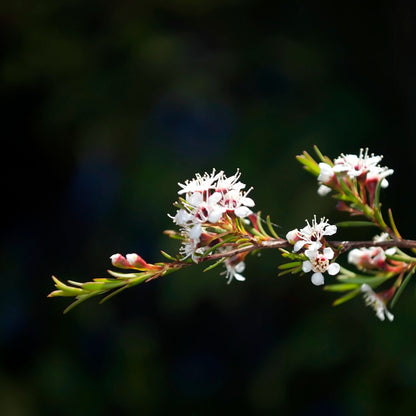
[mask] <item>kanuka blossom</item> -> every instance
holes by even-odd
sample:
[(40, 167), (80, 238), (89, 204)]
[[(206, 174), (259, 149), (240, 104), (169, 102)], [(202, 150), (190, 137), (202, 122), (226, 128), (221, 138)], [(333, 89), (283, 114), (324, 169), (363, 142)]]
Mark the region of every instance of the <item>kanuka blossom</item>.
[[(375, 246), (366, 248), (364, 247), (351, 250), (348, 254), (348, 262), (354, 265), (361, 270), (373, 270), (396, 271), (406, 267), (406, 263), (398, 261), (388, 260), (387, 256), (396, 254), (396, 247), (385, 249)], [(387, 233), (383, 233), (379, 236), (374, 236), (374, 242), (382, 241), (386, 241), (390, 239)]]
[(219, 224), (223, 221), (229, 221), (228, 215), (234, 215), (240, 218), (245, 218), (249, 216), (253, 213), (251, 209), (255, 204), (253, 200), (247, 196), (252, 188), (245, 192), (242, 190), (247, 186), (239, 180), (241, 174), (238, 169), (234, 175), (227, 177), (223, 171), (216, 173), (215, 168), (211, 174), (205, 173), (204, 175), (196, 174), (195, 178), (191, 180), (187, 180), (184, 184), (178, 183), (181, 188), (177, 194), (183, 195), (178, 203), (179, 208), (175, 216), (170, 216), (175, 224), (181, 227), (181, 233), (184, 238), (181, 252), (186, 258), (190, 256), (196, 263), (198, 254), (200, 255), (204, 253), (203, 245), (200, 240), (201, 233), (212, 224)]
[(244, 261), (241, 261), (236, 263), (231, 259), (233, 258), (227, 258), (224, 263), (225, 265), (226, 270), (220, 274), (225, 274), (228, 281), (227, 283), (230, 284), (233, 279), (235, 279), (239, 281), (245, 281), (245, 277), (241, 274), (245, 269), (245, 265)]
[(213, 169), (210, 175), (206, 171), (203, 176), (196, 172), (195, 177), (190, 180), (186, 180), (184, 184), (178, 183), (178, 184), (182, 189), (178, 191), (178, 195), (184, 194), (198, 192), (204, 193), (210, 189), (214, 189), (214, 183), (222, 176), (223, 172), (216, 173), (216, 169)]
[(249, 216), (254, 212), (248, 207), (253, 207), (255, 204), (253, 200), (246, 195), (250, 192), (252, 188), (250, 190), (244, 193), (235, 189), (233, 189), (224, 194), (222, 199), (220, 202), (221, 206), (228, 212), (234, 212), (235, 215), (240, 218), (245, 218)]
[(330, 261), (334, 256), (334, 251), (330, 247), (326, 247), (321, 252), (315, 249), (309, 250), (311, 249), (306, 250), (305, 254), (308, 258), (308, 260), (304, 261), (302, 265), (302, 270), (306, 273), (312, 271), (314, 272), (311, 277), (311, 280), (313, 284), (318, 286), (324, 284), (324, 278), (323, 273), (327, 271), (329, 275), (335, 275), (339, 273), (340, 269), (339, 264), (334, 262), (330, 263)]
[(318, 224), (315, 214), (311, 224), (306, 220), (307, 225), (299, 230), (295, 229), (286, 234), (286, 238), (290, 243), (294, 245), (294, 252), (298, 252), (302, 248), (306, 246), (310, 249), (319, 249), (322, 245), (321, 241), (324, 236), (329, 236), (335, 234), (337, 231), (337, 226), (329, 224), (327, 220), (323, 217)]
[(336, 182), (336, 177), (335, 173), (333, 169), (329, 164), (321, 162), (322, 163), (319, 163), (320, 172), (317, 179), (320, 185), (318, 189), (318, 194), (322, 196), (324, 196), (328, 194), (332, 189), (329, 185), (334, 184), (332, 183)]
[(313, 272), (311, 278), (312, 284), (319, 285), (324, 284), (324, 278), (323, 273), (326, 272), (331, 275), (335, 275), (340, 271), (340, 266), (336, 263), (331, 261), (334, 257), (334, 251), (329, 247), (325, 247), (325, 236), (336, 234), (337, 229), (336, 225), (332, 225), (323, 217), (318, 224), (317, 220), (315, 215), (311, 224), (306, 220), (307, 225), (300, 230), (295, 229), (287, 233), (286, 238), (288, 242), (294, 246), (293, 251), (297, 252), (304, 248), (304, 253), (307, 258), (302, 264), (302, 269), (304, 273)]
[(378, 163), (382, 160), (383, 156), (368, 155), (368, 149), (361, 149), (359, 155), (349, 154), (342, 154), (334, 160), (334, 164), (332, 167), (327, 163), (319, 163), (320, 172), (318, 176), (318, 181), (320, 185), (318, 189), (318, 194), (325, 195), (330, 192), (333, 187), (337, 185), (337, 174), (344, 174), (350, 179), (356, 179), (364, 182), (370, 193), (374, 192), (378, 183), (384, 188), (388, 186), (388, 182), (385, 178), (395, 172), (385, 167), (380, 167)]
[(374, 310), (378, 318), (383, 322), (387, 316), (388, 321), (393, 321), (394, 317), (392, 313), (387, 310), (386, 304), (383, 297), (374, 292), (371, 287), (367, 284), (363, 284), (361, 287), (361, 291), (363, 295), (366, 306), (371, 306)]
[(386, 259), (385, 251), (380, 247), (371, 247), (367, 248), (360, 248), (351, 250), (348, 254), (348, 263), (355, 265), (358, 269), (365, 270), (377, 269), (381, 270), (385, 267)]

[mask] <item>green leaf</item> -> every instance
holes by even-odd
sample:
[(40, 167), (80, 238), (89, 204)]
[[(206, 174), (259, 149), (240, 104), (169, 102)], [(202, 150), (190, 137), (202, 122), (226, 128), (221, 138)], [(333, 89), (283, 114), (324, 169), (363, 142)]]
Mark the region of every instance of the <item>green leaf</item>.
[(283, 276), (289, 274), (289, 273), (293, 275), (298, 273), (302, 271), (302, 267), (301, 265), (295, 268), (292, 268), (284, 270), (278, 273), (278, 277)]
[(204, 256), (208, 255), (212, 253), (216, 250), (221, 247), (225, 244), (232, 241), (235, 237), (235, 235), (231, 234), (229, 235), (224, 235), (226, 236), (222, 237), (222, 241), (221, 241), (208, 249), (204, 254)]
[(371, 276), (365, 277), (367, 276), (353, 277), (354, 278), (348, 277), (339, 276), (338, 275), (337, 280), (343, 283), (351, 283), (360, 285), (364, 284), (368, 284), (372, 287), (378, 286), (379, 285), (390, 278), (394, 276), (390, 274), (388, 275), (384, 275), (371, 277)]
[(416, 262), (416, 258), (414, 257), (409, 256), (405, 254), (395, 254), (393, 255), (385, 254), (387, 258), (391, 260), (403, 262), (408, 263), (412, 263)]
[(82, 289), (89, 292), (105, 291), (117, 288), (121, 285), (124, 285), (125, 283), (124, 281), (116, 280), (112, 281), (102, 282), (87, 282), (82, 285)]
[[(111, 270), (107, 270), (108, 273), (113, 276), (119, 279), (133, 279), (143, 275), (143, 272), (131, 273), (126, 273), (116, 272)], [(151, 275), (150, 273), (149, 276)]]
[(278, 269), (282, 270), (289, 269), (296, 267), (298, 267), (303, 263), (299, 261), (294, 261), (296, 262), (291, 262), (282, 264), (278, 266)]
[(315, 176), (319, 176), (320, 170), (319, 166), (318, 165), (314, 159), (305, 151), (304, 151), (302, 155), (298, 156), (296, 156), (296, 159), (303, 165), (306, 170)]
[(275, 231), (271, 222), (270, 217), (271, 216), (267, 215), (266, 220), (267, 225), (269, 230), (271, 234), (274, 238), (279, 239), (279, 237)]
[(102, 304), (114, 296), (118, 294), (128, 288), (129, 286), (130, 285), (126, 284), (125, 285), (114, 291), (108, 295), (101, 299), (99, 303)]
[(333, 164), (333, 163), (330, 158), (323, 155), (319, 149), (317, 145), (314, 145), (313, 147), (315, 152), (320, 160), (321, 160), (321, 162), (329, 164), (332, 168)]
[(416, 269), (414, 266), (412, 269), (407, 275), (399, 287), (394, 296), (391, 302), (390, 306), (392, 309), (401, 295), (404, 289), (407, 285), (414, 274)]
[(381, 208), (380, 207), (380, 193), (382, 180), (379, 180), (376, 186), (374, 198), (373, 203), (373, 207), (375, 207), (377, 209)]
[(349, 187), (345, 182), (343, 178), (338, 175), (337, 174), (338, 180), (338, 181), (345, 195), (349, 196), (350, 197), (352, 201), (354, 201), (358, 202), (357, 196), (355, 195), (354, 194)]
[(388, 214), (391, 226), (392, 229), (396, 236), (400, 239), (402, 238), (398, 230), (394, 219), (393, 216), (392, 210), (389, 207), (388, 212)]
[(339, 292), (348, 291), (352, 289), (356, 289), (359, 285), (355, 284), (344, 284), (340, 283), (342, 284), (336, 284), (328, 285), (324, 286), (324, 290), (334, 292)]
[(213, 264), (205, 268), (203, 271), (204, 272), (208, 271), (213, 269), (225, 261), (225, 258), (222, 258)]
[(166, 251), (161, 250), (161, 254), (166, 258), (169, 260), (174, 261), (176, 261), (179, 260), (174, 257), (165, 252)]
[(358, 295), (362, 289), (358, 288), (337, 299), (333, 302), (333, 306), (338, 306), (352, 299)]
[(346, 202), (352, 202), (356, 201), (356, 198), (354, 197), (348, 196), (344, 194), (338, 193), (340, 194), (334, 194), (332, 197), (335, 199), (340, 200)]
[(66, 314), (76, 306), (90, 298), (100, 294), (102, 293), (94, 293), (93, 291), (93, 293), (82, 295), (77, 296), (77, 300), (68, 306), (63, 312), (65, 314)]
[(287, 258), (293, 260), (304, 261), (302, 260), (306, 259), (306, 256), (295, 253), (290, 252), (282, 248), (279, 248), (279, 249), (282, 253), (282, 257)]
[(339, 227), (346, 227), (344, 228), (351, 227), (355, 227), (378, 226), (372, 222), (368, 221), (344, 221), (342, 222), (336, 223), (336, 226)]
[(79, 295), (83, 292), (81, 288), (69, 286), (60, 281), (54, 276), (51, 276), (55, 283), (55, 286), (58, 290), (52, 292), (47, 296), (50, 297), (63, 296), (67, 297), (71, 297)]
[(261, 212), (260, 210), (257, 214), (256, 219), (257, 226), (262, 235), (268, 237), (268, 235), (265, 231), (263, 227), (261, 222), (262, 222), (261, 216)]

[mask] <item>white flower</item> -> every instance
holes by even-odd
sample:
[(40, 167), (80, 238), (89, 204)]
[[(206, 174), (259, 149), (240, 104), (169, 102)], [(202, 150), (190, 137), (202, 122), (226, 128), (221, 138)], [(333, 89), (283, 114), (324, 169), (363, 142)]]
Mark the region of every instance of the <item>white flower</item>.
[(361, 291), (363, 295), (366, 306), (371, 306), (374, 310), (378, 318), (383, 322), (386, 316), (389, 321), (393, 321), (394, 317), (392, 313), (388, 311), (385, 303), (380, 296), (376, 294), (368, 284), (363, 284), (361, 287)]
[[(181, 189), (177, 194), (185, 194), (177, 204), (179, 208), (174, 216), (169, 215), (173, 222), (181, 227), (181, 233), (184, 238), (179, 252), (183, 256), (182, 260), (191, 257), (193, 261), (198, 262), (198, 257), (205, 253), (208, 247), (200, 247), (200, 238), (205, 228), (212, 224), (216, 224), (221, 221), (225, 213), (233, 213), (236, 217), (245, 218), (252, 214), (251, 208), (255, 205), (254, 201), (246, 195), (253, 189), (251, 188), (245, 192), (241, 190), (247, 186), (239, 181), (240, 173), (239, 169), (233, 176), (227, 178), (222, 170), (217, 174), (214, 169), (211, 174), (206, 173), (202, 176), (196, 173), (195, 178), (180, 185)], [(238, 271), (243, 266), (239, 266), (232, 272), (228, 272), (238, 280), (242, 278)]]
[(311, 277), (311, 280), (314, 285), (320, 285), (324, 284), (324, 278), (322, 273), (327, 272), (331, 275), (335, 275), (339, 273), (340, 267), (338, 263), (330, 263), (330, 261), (334, 256), (334, 252), (330, 247), (326, 247), (322, 252), (314, 249), (309, 249), (305, 251), (305, 255), (307, 256), (309, 260), (304, 261), (302, 265), (302, 270), (306, 273), (312, 271), (314, 272)]
[(215, 170), (214, 168), (211, 174), (206, 173), (206, 171), (202, 177), (199, 173), (196, 174), (194, 179), (185, 181), (185, 184), (177, 183), (182, 189), (178, 191), (178, 194), (191, 193), (198, 192), (202, 193), (214, 188), (214, 182), (224, 173), (221, 171), (217, 174), (215, 174)]
[(387, 180), (385, 178), (390, 175), (394, 173), (394, 170), (392, 169), (383, 168), (379, 167), (375, 167), (369, 171), (366, 177), (366, 181), (372, 181), (377, 182), (381, 181), (381, 185), (379, 185), (383, 188), (387, 188), (389, 184)]
[(346, 155), (342, 154), (339, 158), (335, 159), (333, 170), (335, 172), (341, 172), (345, 173), (352, 179), (365, 175), (367, 181), (381, 181), (381, 186), (384, 188), (388, 186), (388, 181), (384, 178), (394, 173), (394, 171), (385, 167), (381, 167), (377, 164), (382, 160), (383, 156), (375, 156), (374, 154), (368, 155), (368, 149), (360, 149), (359, 155), (348, 154)]
[(360, 149), (360, 153), (358, 156), (353, 154), (342, 155), (336, 159), (335, 159), (333, 168), (334, 172), (344, 172), (352, 179), (362, 175), (377, 167), (379, 162), (382, 160), (382, 156), (368, 155), (368, 149)]
[(184, 209), (180, 209), (180, 211), (179, 209), (174, 217), (173, 217), (169, 215), (173, 220), (174, 223), (180, 226), (182, 226), (192, 221), (194, 216)]
[(372, 247), (368, 248), (363, 248), (355, 249), (351, 250), (348, 254), (348, 263), (352, 264), (361, 269), (368, 269), (381, 268), (384, 266), (386, 259), (385, 251), (380, 247)]
[(299, 230), (297, 234), (299, 239), (295, 242), (294, 249), (295, 253), (307, 244), (309, 249), (318, 249), (322, 246), (321, 239), (326, 235), (334, 235), (337, 231), (337, 227), (328, 223), (328, 221), (323, 217), (318, 224), (315, 215), (312, 221), (312, 225), (306, 220), (307, 225), (303, 229)]
[(216, 184), (215, 189), (218, 192), (220, 192), (224, 194), (228, 192), (228, 191), (235, 190), (239, 191), (245, 188), (246, 186), (245, 184), (239, 181), (238, 181), (241, 175), (241, 174), (238, 168), (236, 172), (233, 176), (228, 177), (228, 178), (225, 176), (223, 171), (221, 171)]
[(187, 195), (186, 201), (188, 202), (187, 208), (192, 216), (191, 222), (196, 222), (203, 223), (207, 222), (214, 223), (218, 222), (222, 215), (225, 211), (225, 209), (219, 205), (219, 201), (221, 200), (222, 196), (219, 192), (214, 192), (211, 196), (206, 197), (201, 193), (197, 192), (192, 194)]
[(247, 186), (238, 180), (241, 174), (239, 170), (232, 176), (227, 178), (222, 170), (216, 174), (214, 169), (211, 174), (206, 173), (202, 176), (197, 173), (195, 178), (190, 181), (185, 181), (185, 184), (179, 184), (182, 189), (177, 193), (186, 195), (180, 200), (180, 207), (175, 216), (170, 216), (175, 224), (182, 226), (189, 226), (193, 224), (199, 223), (203, 224), (208, 222), (214, 224), (219, 222), (225, 212), (230, 212), (241, 218), (245, 218), (252, 214), (251, 208), (255, 205), (254, 201), (246, 195), (253, 189), (251, 188), (245, 192), (241, 190)]
[(299, 238), (299, 231), (297, 228), (290, 231), (286, 234), (286, 239), (290, 244), (294, 245)]
[(237, 217), (244, 218), (252, 214), (252, 211), (247, 207), (253, 207), (255, 204), (252, 199), (247, 197), (247, 194), (251, 191), (252, 187), (250, 190), (244, 193), (236, 189), (233, 189), (224, 194), (220, 202), (221, 205), (228, 211), (232, 211)]
[[(391, 239), (388, 233), (384, 232), (379, 235), (374, 236), (373, 241), (376, 242), (380, 242), (387, 241), (391, 240)], [(392, 247), (384, 250), (387, 255), (393, 255), (396, 253), (397, 249), (396, 247)]]
[[(384, 249), (380, 247), (371, 247), (367, 248), (359, 248), (351, 250), (348, 254), (348, 262), (355, 265), (358, 269), (383, 269), (385, 265), (386, 261), (386, 255), (393, 255), (396, 251), (395, 247)], [(390, 239), (387, 233), (383, 233), (379, 236), (375, 236), (373, 240), (376, 242), (382, 241), (386, 241)]]
[(181, 230), (185, 238), (179, 250), (179, 254), (182, 256), (181, 260), (185, 260), (190, 256), (195, 263), (199, 262), (198, 261), (198, 257), (204, 254), (208, 247), (198, 247), (200, 240), (200, 236), (202, 227), (199, 223), (193, 227), (185, 227)]
[(320, 173), (318, 177), (318, 181), (322, 183), (327, 183), (331, 181), (335, 175), (334, 170), (329, 164), (321, 162), (320, 164), (319, 162)]
[(227, 258), (224, 263), (226, 268), (226, 270), (220, 274), (225, 274), (228, 280), (227, 284), (231, 283), (232, 279), (234, 278), (239, 281), (245, 281), (245, 277), (241, 274), (245, 269), (245, 263), (242, 261), (235, 264), (232, 262), (231, 258)]

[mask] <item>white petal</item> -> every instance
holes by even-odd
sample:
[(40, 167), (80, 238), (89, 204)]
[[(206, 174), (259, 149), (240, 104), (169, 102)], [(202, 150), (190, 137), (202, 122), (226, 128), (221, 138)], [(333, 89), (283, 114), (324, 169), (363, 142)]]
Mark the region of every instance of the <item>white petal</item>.
[(324, 284), (324, 278), (322, 274), (323, 273), (316, 272), (318, 273), (314, 273), (311, 277), (311, 280), (314, 285), (319, 286)]
[(329, 187), (325, 185), (320, 185), (317, 191), (318, 195), (323, 196), (325, 196), (330, 193), (332, 189)]
[(193, 216), (183, 209), (181, 209), (177, 211), (177, 213), (173, 219), (176, 224), (179, 225), (185, 225), (187, 222), (192, 220)]
[(336, 233), (337, 232), (337, 228), (336, 225), (328, 225), (325, 229), (324, 235), (332, 235)]
[(253, 213), (252, 212), (250, 209), (244, 206), (240, 206), (234, 210), (235, 215), (240, 218), (243, 218), (248, 216)]
[(396, 248), (394, 247), (390, 247), (392, 248), (389, 248), (385, 250), (385, 254), (390, 255), (394, 255), (396, 252)]
[(328, 259), (332, 259), (334, 256), (334, 252), (331, 247), (326, 247), (323, 251), (324, 256)]
[(233, 277), (237, 280), (240, 281), (244, 281), (246, 280), (245, 277), (238, 273), (234, 273)]
[(208, 221), (211, 223), (217, 223), (221, 217), (223, 213), (223, 210), (219, 209), (215, 209), (210, 213), (208, 217)]
[(322, 244), (323, 243), (321, 243), (317, 241), (317, 242), (310, 243), (309, 246), (309, 250), (312, 250), (317, 251), (320, 247), (321, 249)]
[(332, 263), (328, 266), (327, 271), (329, 275), (335, 275), (339, 273), (340, 269), (340, 265), (337, 263)]
[(306, 241), (302, 240), (300, 240), (296, 242), (294, 246), (294, 252), (296, 252), (300, 250), (306, 243)]
[(286, 239), (290, 244), (294, 244), (296, 238), (298, 234), (298, 229), (296, 229), (289, 231), (286, 235)]
[(307, 260), (303, 262), (302, 267), (303, 272), (307, 273), (311, 271), (312, 270), (312, 266), (311, 262)]
[(310, 260), (314, 260), (317, 256), (317, 250), (311, 249), (307, 249), (306, 251), (305, 249), (305, 254), (308, 258)]
[(203, 201), (203, 195), (199, 192), (195, 192), (188, 197), (186, 198), (189, 203), (195, 206), (199, 206)]
[(318, 181), (321, 182), (325, 182), (323, 183), (330, 181), (334, 175), (334, 172), (331, 166), (326, 163), (321, 162), (320, 164), (319, 162), (320, 173), (318, 177)]
[(221, 200), (222, 196), (223, 195), (219, 192), (214, 192), (210, 197), (209, 195), (208, 201), (210, 204), (212, 203), (216, 204), (217, 203)]
[(389, 182), (385, 179), (384, 178), (381, 182), (381, 187), (383, 188), (387, 188), (389, 186)]
[(374, 293), (371, 287), (367, 283), (363, 283), (365, 284), (362, 284), (360, 289), (361, 291), (361, 292), (365, 293), (369, 293), (374, 294)]
[(243, 197), (241, 200), (241, 202), (242, 204), (247, 206), (249, 207), (253, 207), (255, 204), (254, 200), (248, 197)]
[(358, 249), (352, 249), (348, 254), (348, 262), (352, 264), (357, 265), (362, 261), (364, 254), (362, 250)]
[(245, 269), (245, 263), (243, 262), (241, 262), (237, 264), (234, 268), (234, 270), (238, 273), (242, 273)]
[(189, 233), (189, 237), (193, 240), (198, 240), (199, 242), (199, 238), (202, 232), (202, 228), (201, 224), (196, 224), (190, 229)]

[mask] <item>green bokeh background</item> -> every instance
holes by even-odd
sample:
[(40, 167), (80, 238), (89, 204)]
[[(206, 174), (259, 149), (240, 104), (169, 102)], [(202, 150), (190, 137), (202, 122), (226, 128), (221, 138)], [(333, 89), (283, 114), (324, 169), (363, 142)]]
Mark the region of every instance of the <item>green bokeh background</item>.
[(394, 311), (395, 323), (380, 323), (359, 298), (337, 309), (330, 306), (334, 296), (312, 286), (307, 277), (276, 277), (280, 258), (275, 251), (247, 259), (246, 282), (228, 285), (217, 269), (204, 274), (198, 266), (128, 291), (101, 306), (94, 299), (64, 316), (65, 299), (45, 299), (53, 287), (49, 276), (82, 281), (105, 275), (111, 254), (137, 252), (150, 261), (161, 261), (160, 249), (174, 253), (178, 246), (161, 232), (173, 226), (166, 213), (173, 214), (178, 182), (215, 167), (231, 175), (239, 167), (259, 210), (271, 214), (282, 235), (316, 214), (334, 221), (345, 217), (335, 212), (333, 200), (316, 195), (316, 181), (302, 170), (293, 157), (316, 144), (329, 156), (358, 152), (362, 146), (385, 156), (383, 163), (396, 171), (383, 195), (384, 207), (393, 207), (400, 231), (408, 238), (416, 238), (413, 210), (416, 90), (414, 2), (334, 2), (205, 0), (139, 1), (41, 1), (33, 2), (5, 2), (0, 8), (0, 34), (3, 158), (2, 191), (7, 216), (2, 229), (0, 313), (0, 415), (196, 414), (290, 414), (327, 415), (412, 414), (416, 384), (416, 346), (414, 287), (411, 283)]

